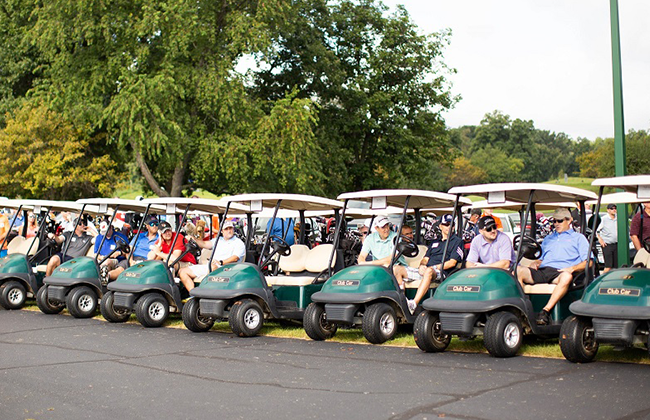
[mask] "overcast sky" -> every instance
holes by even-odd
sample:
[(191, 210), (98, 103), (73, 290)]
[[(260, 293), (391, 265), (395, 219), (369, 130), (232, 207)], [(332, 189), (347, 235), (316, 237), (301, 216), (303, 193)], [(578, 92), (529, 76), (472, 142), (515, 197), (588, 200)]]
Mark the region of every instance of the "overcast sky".
[[(534, 121), (536, 128), (565, 133), (574, 138), (613, 137), (614, 131), (610, 17), (608, 0), (383, 0), (387, 6), (404, 5), (414, 21), (423, 32), (430, 33), (445, 28), (452, 28), (451, 45), (446, 48), (444, 62), (458, 71), (452, 78), (454, 94), (460, 94), (463, 99), (445, 116), (448, 126), (477, 125), (486, 112), (499, 110), (515, 118)], [(650, 0), (619, 0), (619, 6), (622, 59), (625, 129), (650, 129)]]

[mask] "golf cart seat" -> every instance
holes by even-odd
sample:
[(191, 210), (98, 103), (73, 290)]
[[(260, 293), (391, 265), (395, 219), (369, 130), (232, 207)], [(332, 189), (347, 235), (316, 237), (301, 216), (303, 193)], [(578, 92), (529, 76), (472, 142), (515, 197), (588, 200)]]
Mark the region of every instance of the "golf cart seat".
[(637, 252), (635, 257), (633, 261), (633, 265), (642, 264), (647, 268), (650, 267), (650, 253), (645, 250), (646, 249), (641, 248)]
[(202, 249), (198, 263), (199, 265), (203, 265), (208, 264), (212, 251), (211, 249)]
[[(27, 239), (22, 236), (17, 236), (7, 245), (7, 253), (10, 254), (18, 253), (19, 254), (26, 254), (32, 243), (32, 238)], [(34, 255), (37, 250), (39, 246), (39, 242), (38, 237), (29, 251), (29, 255)]]
[(415, 257), (405, 257), (405, 259), (409, 267), (417, 268), (418, 267), (420, 262), (425, 255), (427, 251), (427, 247), (424, 245), (418, 245), (419, 252), (418, 253)]
[[(557, 284), (536, 284), (532, 285), (526, 284), (523, 288), (525, 294), (533, 294), (537, 295), (542, 294), (552, 294)], [(586, 277), (584, 271), (575, 275), (572, 283), (569, 288), (570, 291), (582, 288), (584, 286)]]
[[(322, 244), (306, 251), (303, 249), (297, 252), (304, 253), (303, 262), (296, 261), (292, 262), (293, 269), (302, 268), (304, 270), (294, 271), (285, 271), (286, 275), (272, 276), (266, 276), (266, 281), (269, 286), (304, 286), (312, 283), (317, 275), (327, 269), (327, 264), (329, 261), (333, 246), (332, 244)], [(335, 267), (336, 259), (336, 253), (332, 261), (332, 267)], [(282, 262), (286, 257), (280, 258), (280, 266), (282, 269)]]
[(295, 244), (290, 247), (291, 251), (291, 255), (282, 257), (279, 262), (279, 266), (282, 271), (286, 273), (296, 272), (300, 272), (305, 271), (305, 262), (307, 258), (310, 251), (309, 247), (305, 245), (299, 244)]

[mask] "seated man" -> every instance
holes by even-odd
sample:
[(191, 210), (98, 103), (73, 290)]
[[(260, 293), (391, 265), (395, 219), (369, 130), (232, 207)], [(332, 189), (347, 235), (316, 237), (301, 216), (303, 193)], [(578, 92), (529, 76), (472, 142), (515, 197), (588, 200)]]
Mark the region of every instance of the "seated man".
[[(132, 247), (135, 245), (130, 263), (132, 265), (136, 264), (137, 262), (147, 260), (149, 253), (159, 238), (158, 230), (159, 228), (159, 220), (151, 214), (145, 224), (147, 230), (141, 232), (131, 240), (130, 246)], [(135, 243), (137, 238), (137, 244)]]
[[(171, 264), (182, 254), (186, 251), (185, 240), (184, 236), (180, 233), (174, 244), (174, 238), (176, 237), (176, 233), (172, 230), (171, 226), (168, 222), (164, 221), (159, 224), (160, 234), (160, 238), (153, 246), (147, 257), (148, 260), (158, 260), (167, 261), (168, 257), (169, 257), (169, 264)], [(179, 263), (173, 268), (178, 271), (178, 270), (191, 264), (196, 264), (196, 260), (193, 254), (188, 251), (183, 257)], [(173, 243), (174, 245), (173, 251), (171, 248)]]
[(216, 241), (217, 245), (210, 269), (207, 264), (197, 265), (191, 265), (181, 268), (179, 272), (179, 278), (188, 291), (194, 288), (194, 279), (199, 276), (203, 276), (223, 265), (232, 263), (243, 262), (245, 259), (246, 251), (244, 242), (235, 235), (233, 221), (227, 220), (223, 223), (222, 232), (222, 237), (217, 241), (217, 237), (209, 241), (196, 240), (197, 244), (202, 248), (207, 249), (213, 249)]
[[(111, 256), (103, 262), (100, 268), (100, 277), (103, 284), (107, 284), (109, 281), (117, 279), (118, 275), (128, 267), (128, 263), (124, 254), (120, 251), (115, 251), (118, 247), (116, 239), (121, 238), (124, 242), (128, 243), (128, 238), (120, 232), (115, 232), (115, 226), (110, 225), (104, 220), (100, 225), (100, 234), (96, 238), (94, 248), (94, 252), (98, 255), (97, 259), (100, 263), (106, 256)], [(101, 244), (104, 237), (105, 238), (103, 245)]]
[(454, 234), (449, 235), (452, 219), (452, 215), (445, 215), (441, 218), (440, 229), (443, 238), (434, 239), (427, 251), (418, 268), (409, 267), (405, 265), (395, 265), (393, 270), (399, 286), (403, 288), (403, 283), (419, 280), (423, 280), (420, 285), (413, 300), (408, 299), (409, 309), (413, 312), (428, 290), (431, 282), (435, 276), (435, 280), (440, 280), (442, 268), (443, 254), (446, 242), (449, 238), (444, 266), (445, 270), (453, 268), (463, 259), (463, 246), (461, 238)]
[[(85, 256), (92, 243), (93, 237), (87, 233), (88, 228), (84, 222), (80, 222), (74, 231), (65, 231), (62, 235), (56, 236), (52, 233), (48, 233), (48, 238), (53, 240), (60, 245), (64, 245), (66, 241), (71, 242), (63, 259), (62, 251), (52, 256), (48, 262), (46, 270), (46, 276), (50, 276), (53, 272), (62, 262), (66, 262), (76, 257)], [(76, 223), (76, 218), (71, 223)]]
[[(375, 231), (368, 235), (364, 241), (362, 248), (357, 260), (357, 264), (367, 264), (389, 266), (391, 261), (393, 246), (393, 239), (397, 236), (396, 232), (391, 231), (390, 227), (390, 223), (387, 217), (383, 216), (379, 216), (375, 222)], [(402, 255), (398, 260), (398, 264), (406, 265), (406, 261)], [(371, 256), (371, 260), (366, 259)]]
[(486, 216), (479, 219), (477, 225), (480, 234), (475, 237), (472, 241), (466, 263), (467, 268), (476, 267), (494, 267), (508, 270), (512, 264), (516, 261), (516, 256), (511, 242), (508, 236), (497, 229), (497, 224), (491, 216)]
[(557, 208), (552, 217), (555, 231), (543, 239), (541, 260), (533, 261), (529, 267), (518, 266), (517, 272), (520, 282), (528, 284), (549, 283), (557, 285), (543, 309), (539, 314), (537, 320), (537, 325), (548, 325), (551, 319), (550, 312), (559, 300), (566, 294), (573, 279), (573, 274), (584, 270), (590, 255), (588, 241), (583, 235), (573, 230), (572, 223), (573, 219), (570, 211), (565, 208)]

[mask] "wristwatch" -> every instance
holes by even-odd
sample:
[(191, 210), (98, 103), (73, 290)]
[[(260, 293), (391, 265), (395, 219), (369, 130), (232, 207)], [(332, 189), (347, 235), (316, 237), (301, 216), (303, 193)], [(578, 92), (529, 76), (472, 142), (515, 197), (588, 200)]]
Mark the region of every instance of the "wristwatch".
[(223, 264), (223, 260), (219, 260), (220, 267), (221, 266), (225, 265)]

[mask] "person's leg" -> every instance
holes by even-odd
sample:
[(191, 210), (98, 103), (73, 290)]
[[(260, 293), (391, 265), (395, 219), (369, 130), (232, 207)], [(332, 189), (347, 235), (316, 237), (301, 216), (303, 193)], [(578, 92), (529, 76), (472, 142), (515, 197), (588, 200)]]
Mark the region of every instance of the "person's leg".
[(46, 276), (51, 276), (51, 275), (56, 268), (61, 264), (60, 255), (56, 254), (52, 256), (48, 262), (46, 270)]
[(419, 303), (427, 292), (428, 292), (432, 279), (436, 273), (433, 267), (427, 267), (424, 274), (421, 282), (419, 286), (414, 300), (416, 304), (420, 304)]
[(394, 265), (393, 270), (395, 277), (400, 288), (400, 289), (404, 289), (404, 277), (407, 277), (407, 272), (406, 267), (405, 267), (401, 265)]
[(616, 249), (614, 245), (610, 244), (609, 244), (602, 248), (602, 249), (604, 261), (604, 266), (603, 273), (605, 273), (609, 271), (613, 266), (613, 257), (616, 252)]
[(517, 266), (517, 277), (522, 286), (525, 284), (534, 284), (534, 281), (532, 275), (531, 269), (528, 267), (521, 266)]
[(560, 299), (565, 296), (571, 283), (573, 279), (572, 273), (565, 272), (561, 272), (560, 275), (555, 278), (552, 283), (557, 285), (553, 291), (549, 300), (543, 309), (550, 312)]
[(180, 280), (185, 287), (188, 291), (194, 288), (194, 279), (196, 276), (193, 271), (191, 266), (181, 268), (178, 272)]

